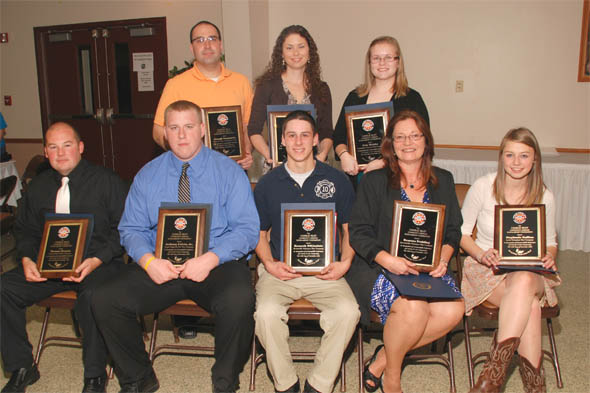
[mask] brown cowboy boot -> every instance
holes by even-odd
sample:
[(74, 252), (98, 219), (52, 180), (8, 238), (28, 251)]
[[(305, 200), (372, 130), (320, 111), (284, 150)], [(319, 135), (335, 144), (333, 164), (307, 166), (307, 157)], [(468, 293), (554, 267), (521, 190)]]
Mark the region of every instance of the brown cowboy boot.
[(490, 356), (486, 362), (476, 384), (470, 391), (470, 393), (495, 393), (500, 391), (505, 379), (507, 369), (516, 350), (520, 342), (520, 337), (515, 337), (509, 338), (497, 344), (496, 332), (493, 337), (492, 346), (490, 350)]
[(543, 359), (542, 354), (539, 362), (539, 366), (536, 368), (525, 358), (523, 356), (519, 356), (519, 371), (523, 382), (524, 388), (525, 393), (546, 393), (545, 376), (544, 370), (542, 365)]

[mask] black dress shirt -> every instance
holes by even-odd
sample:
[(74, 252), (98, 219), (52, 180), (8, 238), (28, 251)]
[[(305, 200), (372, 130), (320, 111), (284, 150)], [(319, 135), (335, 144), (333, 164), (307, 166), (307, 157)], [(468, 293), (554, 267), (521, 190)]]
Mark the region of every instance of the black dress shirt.
[[(128, 187), (124, 181), (112, 171), (90, 163), (83, 158), (69, 175), (70, 203), (70, 214), (92, 214), (94, 218), (94, 226), (92, 235), (85, 258), (97, 257), (104, 263), (109, 263), (115, 259), (122, 261), (124, 250), (120, 244), (119, 233), (117, 227), (123, 210)], [(37, 261), (45, 219), (45, 213), (55, 213), (56, 194), (61, 185), (61, 175), (52, 168), (41, 173), (32, 180), (26, 192), (20, 202), (14, 232), (17, 245), (17, 262), (28, 256), (33, 261)]]
[[(361, 97), (359, 97), (355, 89), (349, 93), (344, 102), (337, 120), (333, 134), (334, 148), (341, 144), (347, 144), (348, 140), (345, 119), (345, 109), (347, 106), (364, 105), (367, 103), (368, 95)], [(408, 109), (415, 111), (429, 124), (429, 117), (427, 108), (420, 94), (416, 91), (410, 88), (407, 95), (402, 97), (396, 98), (392, 96), (391, 100), (393, 103), (395, 114), (403, 110)], [(335, 158), (339, 161), (339, 156)]]

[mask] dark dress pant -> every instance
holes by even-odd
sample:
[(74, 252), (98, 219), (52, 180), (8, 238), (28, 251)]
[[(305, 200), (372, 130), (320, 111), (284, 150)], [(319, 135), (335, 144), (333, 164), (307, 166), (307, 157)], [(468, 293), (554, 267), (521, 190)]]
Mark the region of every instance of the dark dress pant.
[(131, 383), (145, 378), (151, 371), (152, 367), (143, 341), (141, 328), (138, 322), (137, 316), (161, 311), (183, 299), (191, 299), (208, 311), (215, 314), (215, 361), (212, 367), (212, 382), (215, 390), (226, 392), (237, 390), (239, 375), (248, 359), (254, 324), (253, 317), (255, 299), (250, 272), (245, 260), (224, 263), (212, 270), (207, 278), (201, 283), (186, 279), (175, 279), (159, 285), (153, 282), (147, 273), (137, 264), (129, 264), (117, 281), (108, 284), (95, 293), (92, 302), (94, 314), (114, 363), (120, 384)]
[(103, 340), (92, 315), (90, 301), (93, 291), (108, 281), (116, 277), (123, 266), (122, 262), (114, 261), (108, 264), (103, 264), (96, 269), (80, 283), (65, 282), (58, 279), (51, 279), (44, 282), (28, 282), (25, 278), (22, 265), (0, 276), (0, 292), (1, 296), (0, 313), (0, 333), (1, 353), (5, 370), (11, 372), (21, 368), (30, 367), (33, 363), (33, 348), (28, 338), (26, 330), (26, 308), (37, 302), (57, 293), (72, 290), (77, 292), (77, 299), (74, 311), (83, 335), (82, 345), (83, 351), (84, 377), (91, 378), (106, 375), (107, 351)]

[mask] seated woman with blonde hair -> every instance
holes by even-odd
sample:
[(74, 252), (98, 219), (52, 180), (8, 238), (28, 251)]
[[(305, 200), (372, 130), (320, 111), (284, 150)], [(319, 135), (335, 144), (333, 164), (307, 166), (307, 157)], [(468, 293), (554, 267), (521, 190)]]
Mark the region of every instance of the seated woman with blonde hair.
[[(489, 358), (471, 392), (498, 392), (504, 383), (506, 372), (515, 351), (518, 350), (520, 372), (526, 392), (545, 392), (545, 379), (542, 364), (541, 339), (541, 307), (546, 304), (552, 306), (558, 303), (553, 287), (559, 285), (561, 281), (558, 275), (543, 275), (527, 271), (518, 271), (505, 274), (494, 275), (493, 269), (500, 261), (498, 251), (493, 248), (494, 230), (494, 205), (523, 205), (544, 204), (546, 209), (546, 235), (547, 253), (542, 259), (544, 268), (556, 270), (555, 259), (557, 252), (555, 221), (554, 198), (543, 182), (540, 148), (534, 134), (526, 128), (518, 128), (509, 131), (501, 141), (497, 173), (491, 173), (476, 180), (466, 195), (462, 210), (463, 220), (461, 246), (469, 255), (464, 262), (462, 289), (466, 305), (466, 313), (470, 314), (475, 306), (487, 300), (499, 308), (498, 329), (493, 339)], [(477, 228), (476, 239), (471, 238), (475, 224)]]

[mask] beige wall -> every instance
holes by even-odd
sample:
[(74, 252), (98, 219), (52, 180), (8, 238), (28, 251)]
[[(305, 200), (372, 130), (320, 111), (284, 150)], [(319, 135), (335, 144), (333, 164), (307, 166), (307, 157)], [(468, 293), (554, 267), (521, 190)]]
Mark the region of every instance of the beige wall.
[[(470, 1), (327, 1), (271, 2), (269, 14), (271, 41), (288, 24), (302, 24), (309, 29), (319, 47), (324, 78), (331, 87), (334, 104), (334, 118), (338, 114), (346, 94), (361, 82), (364, 54), (370, 41), (378, 35), (392, 35), (400, 40), (410, 85), (421, 93), (428, 107), (437, 144), (498, 145), (501, 138), (509, 128), (522, 125), (529, 127), (535, 132), (543, 146), (590, 148), (590, 83), (576, 83), (583, 1)], [(454, 93), (455, 82), (464, 79), (465, 93)]]
[[(13, 95), (14, 106), (0, 108), (9, 123), (10, 138), (41, 138), (40, 115), (32, 27), (83, 22), (161, 16), (167, 16), (169, 66), (180, 65), (191, 57), (187, 41), (187, 31), (196, 20), (208, 19), (222, 26), (228, 66), (251, 77), (259, 75), (267, 63), (275, 38), (283, 27), (295, 23), (307, 26), (320, 48), (324, 78), (332, 89), (334, 118), (338, 113), (346, 94), (361, 81), (364, 53), (370, 40), (378, 35), (389, 34), (399, 39), (404, 53), (410, 85), (421, 93), (428, 105), (437, 144), (497, 145), (503, 134), (511, 127), (524, 125), (533, 129), (544, 147), (590, 148), (590, 83), (576, 83), (581, 21), (582, 1), (559, 0), (542, 2), (507, 1), (503, 2), (471, 1), (312, 1), (247, 0), (171, 1), (14, 1), (0, 1), (0, 31), (10, 33), (10, 43), (0, 45), (0, 96)], [(465, 93), (454, 93), (454, 86), (457, 79), (464, 80)]]

